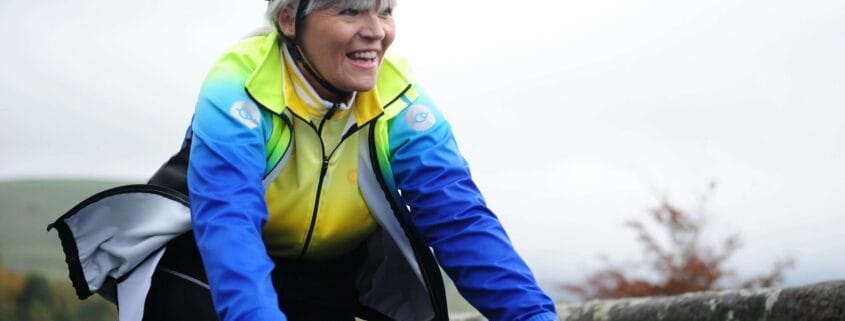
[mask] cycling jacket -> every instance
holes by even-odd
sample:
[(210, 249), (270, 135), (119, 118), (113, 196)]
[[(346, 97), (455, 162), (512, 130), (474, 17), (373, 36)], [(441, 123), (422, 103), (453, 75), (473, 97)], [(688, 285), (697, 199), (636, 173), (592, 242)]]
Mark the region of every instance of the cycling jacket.
[[(285, 320), (278, 309), (276, 295), (269, 277), (273, 268), (262, 234), (274, 190), (273, 186), (294, 149), (291, 112), (285, 107), (283, 67), (276, 33), (243, 40), (224, 55), (212, 69), (202, 89), (194, 119), (182, 149), (150, 182), (154, 185), (168, 185), (176, 191), (143, 185), (90, 198), (53, 224), (59, 230), (65, 249), (76, 246), (78, 267), (71, 266), (71, 276), (80, 296), (99, 291), (110, 280), (126, 279), (145, 259), (180, 233), (179, 229), (192, 229), (202, 258), (216, 309), (221, 320)], [(467, 165), (458, 150), (448, 123), (428, 96), (410, 78), (402, 61), (388, 57), (382, 64), (376, 88), (369, 93), (376, 107), (359, 112), (350, 128), (359, 136), (357, 185), (379, 228), (366, 239), (368, 254), (358, 279), (359, 302), (397, 320), (448, 320), (439, 266), (446, 270), (461, 294), (490, 320), (556, 320), (553, 302), (542, 292), (524, 261), (517, 255), (496, 216), (488, 208), (472, 179)], [(87, 219), (109, 204), (138, 203), (136, 211), (161, 210), (178, 212), (177, 219), (156, 217), (156, 222), (118, 223), (130, 231), (146, 224), (169, 232), (165, 237), (145, 229), (135, 241), (101, 236), (94, 241), (84, 240), (87, 230), (97, 228), (96, 220)], [(87, 250), (98, 241), (138, 252), (134, 257)], [(189, 224), (185, 224), (185, 210), (169, 201), (191, 206)], [(175, 196), (180, 189), (187, 191), (191, 201)], [(174, 171), (177, 183), (161, 183)], [(115, 196), (127, 197), (142, 194), (134, 200), (120, 201)]]

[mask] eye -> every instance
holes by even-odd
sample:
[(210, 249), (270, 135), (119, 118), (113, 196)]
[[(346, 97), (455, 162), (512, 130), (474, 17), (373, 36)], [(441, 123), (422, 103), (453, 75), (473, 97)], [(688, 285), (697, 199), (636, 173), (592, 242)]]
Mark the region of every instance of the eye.
[(359, 15), (362, 12), (359, 10), (354, 9), (346, 8), (348, 9), (343, 9), (338, 13), (342, 15), (353, 16)]
[(389, 7), (384, 9), (380, 12), (379, 13), (380, 16), (392, 16), (392, 8)]

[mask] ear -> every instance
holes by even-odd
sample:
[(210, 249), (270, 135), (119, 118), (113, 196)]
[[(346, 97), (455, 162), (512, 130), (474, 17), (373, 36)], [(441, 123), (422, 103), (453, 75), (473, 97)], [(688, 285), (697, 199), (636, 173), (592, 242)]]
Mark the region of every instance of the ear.
[(289, 5), (282, 10), (278, 12), (278, 20), (279, 28), (284, 35), (289, 38), (293, 39), (295, 35), (295, 14), (293, 9)]

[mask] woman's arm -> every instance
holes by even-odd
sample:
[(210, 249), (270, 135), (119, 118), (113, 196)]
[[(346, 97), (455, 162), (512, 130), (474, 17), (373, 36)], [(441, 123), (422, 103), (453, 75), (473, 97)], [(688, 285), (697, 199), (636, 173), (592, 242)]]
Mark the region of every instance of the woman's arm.
[(392, 157), (391, 162), (398, 187), (402, 192), (402, 197), (411, 210), (411, 220), (434, 252), (440, 264), (454, 281), (461, 294), (490, 320), (526, 321), (557, 320), (553, 303), (540, 289), (528, 267), (515, 251), (503, 228), (494, 213), (487, 207), (481, 194), (472, 180), (468, 166), (458, 150), (449, 125), (427, 97), (423, 96), (392, 121), (390, 132)]
[[(205, 88), (198, 104), (192, 125), (193, 137), (188, 172), (188, 185), (193, 228), (198, 247), (206, 270), (216, 311), (221, 321), (248, 320), (275, 321), (286, 319), (278, 308), (277, 295), (270, 279), (273, 264), (267, 254), (262, 238), (262, 228), (267, 218), (267, 213), (262, 182), (265, 164), (265, 134), (269, 129), (262, 113), (250, 100), (244, 98), (242, 86), (221, 86), (217, 88)], [(237, 88), (235, 93), (226, 93), (231, 88)]]

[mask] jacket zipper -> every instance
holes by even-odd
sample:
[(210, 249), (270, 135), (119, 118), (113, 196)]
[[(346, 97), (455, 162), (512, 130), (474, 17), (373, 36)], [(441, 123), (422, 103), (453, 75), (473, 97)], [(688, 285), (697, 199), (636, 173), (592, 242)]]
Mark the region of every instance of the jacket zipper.
[[(324, 155), (317, 187), (316, 196), (312, 214), (310, 224), (302, 250), (299, 255), (299, 258), (303, 258), (306, 253), (307, 249), (309, 248), (315, 226), (319, 208), (319, 205), (323, 183), (327, 170), (329, 162), (329, 159), (325, 157), (325, 151), (323, 155)], [(321, 145), (323, 144), (321, 139)]]
[(334, 115), (338, 108), (336, 103), (326, 114), (318, 127), (314, 126), (311, 122), (305, 120), (297, 116), (308, 124), (316, 133), (320, 142), (322, 157), (322, 163), (319, 176), (315, 200), (310, 223), (302, 249), (298, 257), (303, 258), (309, 248), (313, 235), (317, 219), (324, 180), (327, 173), (330, 160), (333, 155), (346, 139), (356, 132), (360, 127), (356, 126), (349, 129), (341, 138), (338, 143), (331, 152), (327, 154), (324, 141), (321, 134), (325, 122)]

